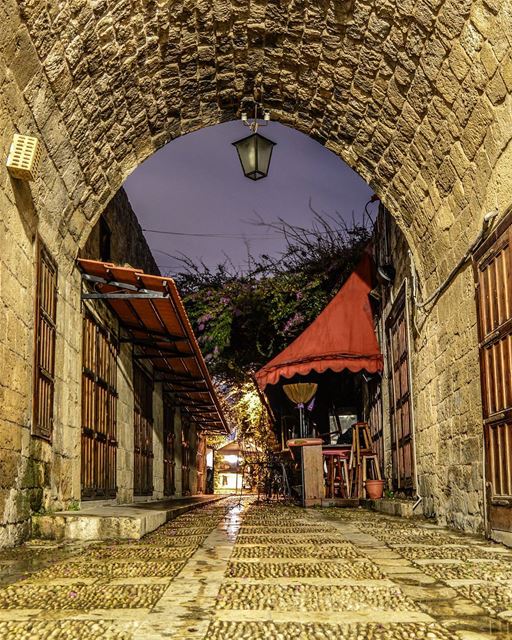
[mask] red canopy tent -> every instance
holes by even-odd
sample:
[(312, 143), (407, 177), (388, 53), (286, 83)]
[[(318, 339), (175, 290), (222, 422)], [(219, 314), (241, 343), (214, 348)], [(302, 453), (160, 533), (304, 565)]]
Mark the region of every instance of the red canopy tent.
[(256, 373), (256, 379), (260, 389), (264, 390), (266, 386), (276, 384), (280, 378), (289, 379), (296, 375), (307, 375), (313, 371), (320, 373), (330, 370), (340, 372), (347, 369), (354, 373), (364, 370), (370, 373), (382, 372), (383, 360), (374, 330), (372, 313), (368, 296), (371, 289), (371, 265), (370, 258), (366, 253), (355, 271), (350, 276), (336, 295), (315, 320), (286, 348)]

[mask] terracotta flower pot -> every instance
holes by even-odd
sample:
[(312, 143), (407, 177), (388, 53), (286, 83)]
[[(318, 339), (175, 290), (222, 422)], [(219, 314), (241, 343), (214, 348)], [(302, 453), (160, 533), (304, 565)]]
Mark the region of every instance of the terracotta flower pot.
[(367, 498), (372, 500), (381, 499), (383, 495), (384, 486), (385, 480), (366, 480), (365, 485), (367, 496)]

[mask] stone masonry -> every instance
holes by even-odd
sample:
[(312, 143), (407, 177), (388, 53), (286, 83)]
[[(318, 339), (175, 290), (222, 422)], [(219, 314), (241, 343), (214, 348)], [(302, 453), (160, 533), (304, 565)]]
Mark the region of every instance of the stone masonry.
[[(39, 137), (45, 151), (39, 177), (31, 184), (9, 179), (3, 160), (0, 164), (0, 314), (2, 366), (0, 440), (2, 444), (0, 504), (1, 521), (22, 537), (30, 504), (21, 487), (40, 485), (47, 473), (48, 452), (40, 452), (37, 469), (20, 462), (18, 452), (37, 445), (30, 441), (30, 403), (34, 293), (34, 238), (39, 233), (60, 265), (59, 319), (72, 320), (79, 312), (79, 284), (72, 263), (104, 208), (128, 176), (142, 161), (175, 137), (235, 117), (240, 99), (261, 84), (274, 118), (315, 138), (341, 157), (369, 183), (394, 216), (413, 253), (423, 297), (436, 288), (478, 233), (485, 213), (496, 206), (501, 216), (511, 206), (512, 151), (510, 122), (512, 101), (512, 0), (355, 0), (351, 1), (203, 0), (152, 1), (73, 0), (59, 3), (40, 0), (5, 0), (0, 7), (0, 157), (5, 158), (15, 131)], [(415, 399), (419, 470), (429, 496), (428, 511), (465, 529), (481, 529), (483, 518), (456, 518), (457, 504), (468, 499), (467, 483), (480, 484), (464, 460), (482, 455), (479, 371), (472, 277), (469, 268), (462, 272), (427, 316), (414, 343)], [(73, 357), (59, 360), (57, 369), (64, 379), (79, 382), (79, 333), (60, 337)], [(438, 463), (446, 453), (441, 436), (449, 430), (453, 447), (449, 484)], [(59, 421), (78, 431), (78, 417), (59, 402)], [(77, 452), (74, 448), (61, 450), (63, 468)], [(67, 495), (77, 495), (78, 486), (59, 487)]]
[[(52, 511), (78, 504), (81, 498), (81, 416), (82, 312), (86, 309), (106, 328), (118, 335), (122, 332), (117, 319), (104, 304), (93, 301), (80, 302), (81, 281), (77, 268), (60, 254), (57, 259), (59, 271), (56, 355), (55, 411), (52, 443), (31, 436), (31, 381), (19, 389), (19, 406), (25, 405), (25, 422), (21, 428), (15, 426), (10, 418), (10, 404), (3, 404), (2, 427), (5, 435), (0, 444), (0, 547), (18, 543), (30, 534), (30, 517), (33, 512)], [(133, 368), (133, 347), (129, 342), (121, 343), (118, 360), (117, 403), (117, 501), (122, 503), (134, 501)], [(153, 273), (159, 272), (124, 190), (120, 190), (107, 206), (102, 217), (110, 229), (110, 259), (117, 264), (126, 264)], [(146, 499), (163, 499), (163, 421), (162, 384), (156, 384), (153, 396), (153, 411), (154, 493)], [(100, 260), (99, 223), (93, 228), (85, 246), (80, 252), (80, 257)], [(180, 469), (181, 422), (179, 418), (175, 421), (176, 467)], [(33, 358), (32, 349), (27, 348), (22, 370), (31, 377)], [(24, 310), (24, 320), (33, 334), (34, 314), (32, 305)], [(198, 476), (192, 478), (191, 489), (196, 492)], [(181, 475), (175, 493), (181, 496)], [(12, 338), (21, 340), (20, 333), (13, 330)]]

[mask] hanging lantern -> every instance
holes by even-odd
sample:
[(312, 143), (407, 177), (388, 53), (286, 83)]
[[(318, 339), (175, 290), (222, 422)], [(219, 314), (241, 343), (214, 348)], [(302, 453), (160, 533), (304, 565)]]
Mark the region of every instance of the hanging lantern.
[[(267, 176), (268, 172), (273, 148), (276, 143), (258, 133), (259, 126), (267, 126), (270, 121), (270, 112), (263, 107), (262, 103), (254, 100), (254, 116), (250, 122), (246, 111), (242, 111), (241, 119), (243, 124), (251, 129), (252, 134), (233, 143), (237, 151), (242, 167), (245, 176), (255, 181)], [(263, 119), (259, 118), (259, 112), (263, 112)]]
[(258, 133), (253, 133), (247, 137), (233, 143), (237, 150), (242, 167), (245, 176), (255, 181), (267, 176), (268, 173), (273, 147), (277, 144)]

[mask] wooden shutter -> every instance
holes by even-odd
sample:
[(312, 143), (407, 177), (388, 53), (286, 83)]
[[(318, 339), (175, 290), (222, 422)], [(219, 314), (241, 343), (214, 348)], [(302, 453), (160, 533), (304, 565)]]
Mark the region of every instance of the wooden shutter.
[(384, 442), (383, 431), (382, 404), (381, 383), (380, 379), (371, 379), (368, 384), (368, 392), (369, 412), (368, 421), (373, 450), (377, 455), (381, 471), (381, 474), (384, 478)]
[(83, 320), (83, 356), (82, 379), (82, 444), (81, 467), (82, 498), (91, 498), (114, 497), (116, 492), (117, 422), (117, 347), (110, 335), (88, 314)]
[(391, 440), (392, 452), (392, 482), (394, 490), (398, 490), (408, 493), (412, 493), (414, 486), (413, 447), (411, 424), (411, 402), (409, 382), (408, 324), (406, 314), (405, 295), (403, 292), (397, 300), (387, 321), (390, 395)]
[(134, 389), (134, 495), (151, 495), (153, 491), (153, 410), (152, 406), (153, 396), (153, 386), (150, 379), (140, 366), (134, 363), (134, 377), (133, 381)]
[(57, 300), (58, 291), (57, 286), (58, 276), (57, 265), (42, 242), (38, 240), (37, 260), (36, 306), (35, 323), (35, 360), (33, 406), (33, 435), (51, 440), (53, 428), (54, 412), (56, 322)]
[(493, 235), (481, 248), (475, 256), (475, 273), (477, 292), (479, 343), (486, 465), (485, 472), (488, 518), (491, 529), (512, 531), (512, 229), (510, 217), (501, 224)]

